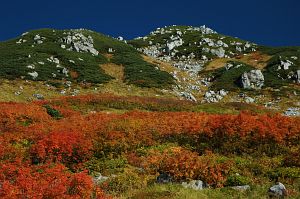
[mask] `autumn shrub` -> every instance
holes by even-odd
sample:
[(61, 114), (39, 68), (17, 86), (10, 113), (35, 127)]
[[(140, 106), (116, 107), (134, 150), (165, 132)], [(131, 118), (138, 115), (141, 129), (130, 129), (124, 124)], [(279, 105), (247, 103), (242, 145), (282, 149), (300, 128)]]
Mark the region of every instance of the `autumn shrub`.
[(33, 145), (31, 150), (32, 158), (40, 162), (48, 162), (46, 161), (55, 162), (60, 162), (65, 164), (71, 167), (77, 166), (86, 161), (91, 157), (92, 153), (92, 144), (91, 140), (85, 138), (83, 134), (78, 132), (53, 132), (49, 134), (42, 136), (40, 140), (39, 140)]
[[(48, 164), (35, 166), (31, 166), (25, 163), (20, 162), (18, 163), (5, 162), (0, 164), (0, 185), (1, 183), (0, 196), (2, 198), (10, 199), (25, 198), (58, 198), (90, 198), (91, 194), (97, 196), (91, 177), (84, 172), (80, 173), (72, 173), (64, 166), (60, 164)], [(100, 194), (101, 192), (98, 187), (99, 199), (101, 195), (104, 199), (106, 195)]]
[(176, 182), (177, 181), (196, 179), (200, 179), (204, 181), (211, 186), (216, 187), (223, 187), (226, 180), (226, 177), (230, 170), (230, 166), (233, 164), (229, 161), (218, 161), (218, 157), (211, 153), (209, 153), (206, 155), (200, 156), (196, 153), (179, 147), (172, 147), (167, 149), (162, 152), (155, 150), (150, 151), (148, 155), (140, 157), (140, 166), (150, 173), (154, 174), (161, 173), (166, 173), (172, 176)]

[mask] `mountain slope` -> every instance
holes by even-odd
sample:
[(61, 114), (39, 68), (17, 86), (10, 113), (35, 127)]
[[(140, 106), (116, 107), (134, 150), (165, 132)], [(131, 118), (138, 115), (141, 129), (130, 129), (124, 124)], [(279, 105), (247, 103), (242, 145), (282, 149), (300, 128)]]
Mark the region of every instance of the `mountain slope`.
[[(104, 35), (87, 30), (61, 30), (43, 29), (24, 33), (21, 37), (5, 42), (0, 43), (0, 63), (1, 71), (0, 76), (11, 79), (19, 78), (42, 81), (55, 80), (67, 80), (75, 82), (104, 83), (114, 78), (104, 72), (99, 66), (110, 62), (105, 55), (109, 53), (113, 55), (112, 62), (124, 65), (125, 79), (126, 82), (140, 86), (149, 87), (160, 87), (167, 86), (173, 83), (172, 77), (166, 73), (158, 70), (153, 66), (144, 61), (136, 50), (125, 43)], [(130, 61), (119, 58), (131, 57)], [(136, 65), (138, 65), (138, 69), (134, 70)], [(156, 78), (148, 78), (154, 76)]]
[[(129, 95), (178, 98), (201, 102), (247, 102), (253, 103), (280, 108), (298, 107), (300, 91), (299, 85), (300, 79), (300, 47), (287, 47), (277, 48), (262, 46), (236, 38), (224, 35), (204, 26), (199, 27), (183, 26), (172, 26), (159, 28), (148, 35), (127, 42), (121, 38), (117, 39), (85, 29), (69, 30), (61, 30), (45, 29), (30, 31), (15, 39), (0, 43), (0, 78), (14, 80), (12, 84), (2, 81), (2, 95), (1, 99), (17, 101), (29, 100), (37, 94), (42, 94), (46, 99), (62, 95), (74, 95), (107, 92), (125, 96)], [(23, 80), (27, 81), (25, 86)]]
[[(157, 29), (146, 36), (137, 38), (128, 42), (140, 51), (158, 61), (162, 61), (173, 66), (173, 70), (168, 71), (177, 80), (177, 84), (173, 89), (177, 94), (191, 100), (202, 99), (207, 102), (215, 102), (223, 100), (225, 95), (231, 95), (229, 100), (237, 101), (246, 100), (246, 98), (238, 98), (239, 93), (244, 92), (243, 96), (250, 96), (255, 97), (261, 95), (266, 95), (262, 103), (266, 103), (275, 96), (287, 96), (295, 93), (300, 94), (299, 86), (300, 80), (300, 47), (286, 47), (278, 48), (262, 46), (236, 38), (220, 34), (213, 30), (204, 26), (199, 27), (185, 26), (170, 26)], [(299, 98), (295, 95), (295, 102)], [(181, 73), (185, 73), (185, 75), (177, 75)]]

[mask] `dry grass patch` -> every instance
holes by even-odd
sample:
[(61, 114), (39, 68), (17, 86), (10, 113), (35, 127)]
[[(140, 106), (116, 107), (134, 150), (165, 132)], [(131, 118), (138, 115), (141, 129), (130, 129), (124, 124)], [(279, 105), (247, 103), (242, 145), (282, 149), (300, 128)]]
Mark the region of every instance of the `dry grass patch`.
[(123, 66), (114, 64), (112, 63), (106, 63), (108, 64), (103, 64), (100, 66), (105, 72), (107, 74), (113, 77), (117, 80), (119, 81), (123, 81), (124, 79), (124, 70)]
[(244, 63), (248, 65), (252, 66), (257, 69), (264, 69), (267, 65), (268, 61), (270, 60), (272, 56), (258, 52), (254, 52), (246, 55), (241, 55), (234, 58), (219, 58), (215, 59), (208, 63), (206, 67), (205, 66), (205, 71), (215, 70), (220, 68), (224, 67), (227, 62), (230, 61), (236, 61)]
[(267, 65), (268, 61), (270, 60), (272, 56), (265, 54), (263, 54), (259, 52), (255, 52), (243, 56), (239, 59), (236, 59), (236, 61), (240, 61), (247, 64), (252, 66), (258, 69), (264, 69)]

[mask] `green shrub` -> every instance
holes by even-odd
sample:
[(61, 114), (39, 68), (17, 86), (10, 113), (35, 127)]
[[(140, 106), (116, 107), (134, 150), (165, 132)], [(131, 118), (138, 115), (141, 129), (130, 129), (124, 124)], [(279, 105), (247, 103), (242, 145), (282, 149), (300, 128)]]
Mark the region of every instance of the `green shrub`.
[(249, 178), (238, 174), (232, 174), (234, 175), (230, 175), (227, 179), (225, 185), (228, 186), (236, 186), (249, 185), (251, 181)]
[(145, 188), (148, 184), (154, 181), (154, 177), (150, 176), (139, 175), (135, 170), (131, 169), (127, 169), (122, 173), (117, 175), (109, 178), (109, 179), (100, 185), (102, 188), (110, 193), (119, 194), (129, 190)]
[(280, 168), (272, 169), (266, 173), (267, 177), (268, 177), (273, 180), (276, 179), (282, 178), (287, 179), (293, 179), (300, 178), (300, 168), (296, 167), (278, 167)]
[(124, 67), (125, 79), (128, 83), (136, 85), (142, 87), (155, 87), (159, 88), (168, 87), (174, 84), (174, 80), (172, 76), (168, 73), (164, 71), (162, 71), (155, 67), (155, 65), (149, 63), (143, 60), (143, 59), (140, 54), (131, 52), (126, 52), (124, 53), (120, 53), (116, 54), (112, 60), (114, 63), (125, 66)]
[(48, 105), (45, 105), (42, 107), (46, 108), (48, 114), (53, 118), (58, 120), (59, 119), (63, 118), (63, 115), (57, 110)]
[(104, 158), (99, 159), (97, 158), (93, 158), (87, 162), (85, 164), (86, 168), (91, 172), (89, 173), (100, 173), (104, 175), (108, 175), (115, 174), (123, 172), (125, 168), (127, 165), (127, 159), (123, 158), (124, 157), (121, 157), (117, 158), (112, 158), (114, 159)]

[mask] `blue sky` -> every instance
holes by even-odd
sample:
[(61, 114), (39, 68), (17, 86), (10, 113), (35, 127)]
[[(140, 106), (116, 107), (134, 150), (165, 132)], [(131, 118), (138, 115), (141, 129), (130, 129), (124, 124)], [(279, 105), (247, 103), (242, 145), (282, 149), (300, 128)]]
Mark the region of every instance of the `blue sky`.
[(67, 0), (35, 1), (31, 0), (23, 1), (10, 0), (1, 2), (0, 23), (1, 28), (0, 35), (0, 40), (4, 40), (15, 37), (28, 30), (43, 28), (55, 28), (59, 29), (80, 28), (86, 28), (114, 36), (123, 36), (127, 39), (145, 35), (157, 27), (174, 24), (199, 26), (205, 24), (220, 33), (237, 37), (255, 42), (259, 44), (278, 46), (300, 46), (300, 0), (250, 0), (252, 1), (232, 0), (225, 1), (217, 0), (186, 0), (182, 1), (174, 0), (153, 0), (149, 1), (125, 0), (97, 0), (72, 0)]

